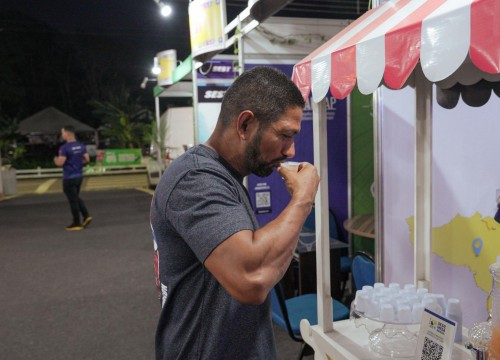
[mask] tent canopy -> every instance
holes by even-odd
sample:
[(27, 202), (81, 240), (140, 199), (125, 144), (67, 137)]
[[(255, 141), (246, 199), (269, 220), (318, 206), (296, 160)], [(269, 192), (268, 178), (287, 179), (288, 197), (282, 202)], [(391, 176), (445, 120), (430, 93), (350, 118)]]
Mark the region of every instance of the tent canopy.
[[(313, 101), (318, 102), (322, 100), (330, 88), (332, 96), (342, 99), (348, 95), (357, 83), (360, 92), (366, 94), (373, 93), (382, 82), (394, 89), (399, 89), (405, 85), (419, 62), (425, 77), (443, 89), (451, 89), (455, 84), (470, 85), (475, 84), (483, 79), (489, 82), (500, 81), (500, 2), (496, 0), (393, 0), (369, 11), (297, 64), (294, 68), (293, 79), (306, 99), (312, 90)], [(500, 93), (496, 87), (497, 96)]]
[(52, 134), (59, 133), (62, 127), (69, 125), (73, 126), (77, 132), (94, 132), (95, 129), (75, 119), (53, 107), (49, 107), (21, 121), (19, 125), (19, 132), (22, 134), (31, 134), (35, 133), (42, 134)]

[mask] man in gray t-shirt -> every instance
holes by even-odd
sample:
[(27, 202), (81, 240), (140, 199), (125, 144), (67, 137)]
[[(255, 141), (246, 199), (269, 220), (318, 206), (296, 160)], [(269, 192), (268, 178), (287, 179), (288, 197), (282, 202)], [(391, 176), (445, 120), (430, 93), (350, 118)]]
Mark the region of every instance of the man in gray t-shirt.
[[(277, 70), (267, 67), (258, 67), (242, 74), (225, 93), (216, 129), (206, 144), (195, 146), (170, 164), (158, 184), (151, 206), (151, 225), (155, 239), (157, 282), (161, 295), (162, 309), (156, 335), (156, 359), (214, 359), (271, 360), (276, 358), (271, 318), (270, 290), (281, 278), (288, 267), (303, 224), (311, 209), (319, 181), (317, 171), (311, 164), (301, 163), (298, 168), (290, 169), (279, 166), (284, 160), (294, 156), (294, 136), (299, 132), (304, 102), (300, 93), (291, 80)], [(251, 173), (267, 177), (274, 168), (278, 169), (291, 195), (290, 203), (276, 219), (259, 229), (242, 177)]]

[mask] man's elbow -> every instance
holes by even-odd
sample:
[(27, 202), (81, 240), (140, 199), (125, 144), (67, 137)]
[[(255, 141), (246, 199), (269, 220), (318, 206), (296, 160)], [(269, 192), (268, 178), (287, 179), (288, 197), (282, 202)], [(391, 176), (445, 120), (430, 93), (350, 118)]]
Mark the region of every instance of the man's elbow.
[(263, 304), (266, 300), (270, 291), (263, 280), (258, 278), (257, 279), (247, 279), (241, 283), (239, 287), (230, 292), (231, 296), (240, 303), (250, 305), (259, 305)]

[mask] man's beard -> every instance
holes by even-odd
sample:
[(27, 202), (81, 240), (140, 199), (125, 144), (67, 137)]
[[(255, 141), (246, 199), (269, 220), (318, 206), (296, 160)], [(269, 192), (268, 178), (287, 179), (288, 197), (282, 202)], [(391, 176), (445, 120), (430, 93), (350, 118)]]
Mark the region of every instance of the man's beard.
[(273, 160), (269, 162), (262, 160), (261, 154), (259, 149), (261, 144), (262, 138), (262, 133), (260, 128), (249, 146), (246, 151), (246, 161), (249, 172), (254, 174), (260, 177), (265, 177), (269, 176), (272, 172), (276, 164), (286, 159), (286, 157), (281, 157)]

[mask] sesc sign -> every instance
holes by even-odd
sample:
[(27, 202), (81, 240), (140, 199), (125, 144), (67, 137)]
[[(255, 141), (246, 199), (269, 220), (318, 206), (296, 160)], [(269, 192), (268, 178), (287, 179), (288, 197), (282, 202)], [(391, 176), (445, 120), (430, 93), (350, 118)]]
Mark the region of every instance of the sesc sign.
[(202, 102), (209, 103), (211, 102), (216, 103), (221, 103), (226, 90), (227, 90), (227, 86), (207, 85), (209, 86), (202, 86), (198, 87), (198, 102)]

